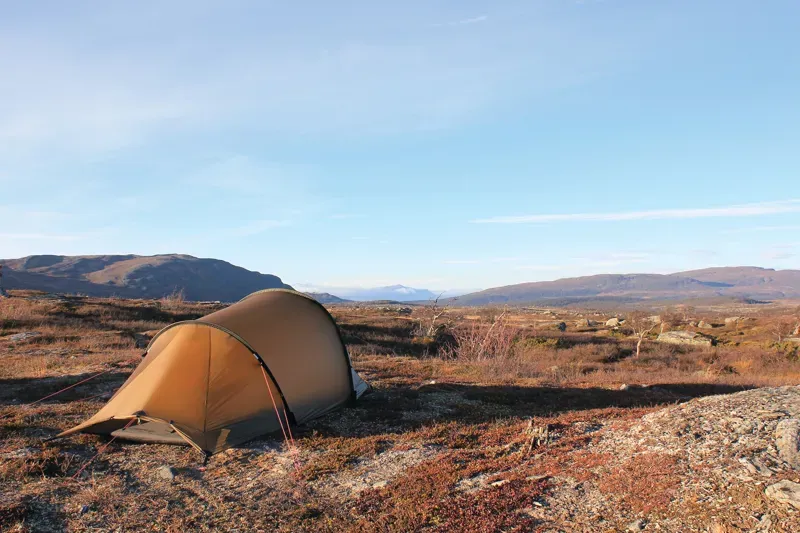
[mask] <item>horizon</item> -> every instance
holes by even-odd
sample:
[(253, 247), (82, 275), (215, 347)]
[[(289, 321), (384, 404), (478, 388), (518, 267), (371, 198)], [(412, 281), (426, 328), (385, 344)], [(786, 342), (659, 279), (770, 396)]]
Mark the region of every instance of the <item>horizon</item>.
[[(400, 283), (389, 283), (381, 285), (356, 285), (344, 287), (326, 286), (304, 283), (287, 283), (299, 292), (327, 294), (357, 301), (368, 301), (374, 298), (362, 298), (360, 293), (378, 289), (409, 289), (422, 292), (428, 292), (440, 298), (451, 298), (482, 291), (524, 284), (556, 282), (564, 280), (587, 277), (604, 276), (679, 275), (693, 272), (720, 269), (753, 269), (778, 272), (797, 269), (778, 269), (755, 265), (746, 265), (713, 265), (690, 270), (660, 273), (654, 272), (635, 271), (625, 272), (620, 271), (614, 272), (610, 271), (582, 276), (566, 277), (559, 277), (508, 285), (501, 285), (488, 287), (456, 288), (425, 287), (419, 286), (414, 287)], [(222, 258), (200, 257), (182, 253), (166, 253), (157, 255), (164, 256), (187, 257), (200, 260), (217, 260), (225, 262), (237, 267), (242, 267)], [(134, 254), (107, 253), (109, 254), (86, 254), (82, 257), (123, 256), (150, 257)], [(284, 283), (288, 282), (278, 273), (255, 271), (260, 274), (277, 275)], [(29, 256), (17, 258), (4, 258), (0, 260), (19, 260)], [(419, 301), (412, 299), (400, 301)]]
[(549, 2), (458, 2), (389, 6), (370, 3), (287, 5), (140, 2), (135, 6), (84, 3), (10, 6), (0, 25), (0, 69), (7, 74), (0, 86), (0, 255), (102, 255), (101, 250), (123, 250), (122, 254), (154, 255), (177, 249), (196, 257), (218, 258), (251, 270), (278, 275), (293, 287), (350, 288), (401, 285), (420, 289), (457, 291), (620, 272), (662, 274), (753, 263), (778, 270), (800, 269), (800, 194), (796, 193), (800, 138), (800, 64), (784, 60), (800, 50), (799, 3), (787, 0), (761, 4), (736, 0), (723, 5), (683, 1), (654, 5), (632, 1)]

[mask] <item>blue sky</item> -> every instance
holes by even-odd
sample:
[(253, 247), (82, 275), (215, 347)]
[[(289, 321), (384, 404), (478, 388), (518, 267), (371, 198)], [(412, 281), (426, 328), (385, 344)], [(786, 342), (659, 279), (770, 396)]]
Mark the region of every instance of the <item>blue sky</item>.
[(477, 288), (605, 272), (665, 272), (719, 265), (800, 266), (800, 10), (797, 0), (740, 1), (536, 0), (513, 2), (444, 1), (394, 2), (194, 2), (4, 2), (0, 28), (0, 258), (42, 253), (75, 254), (177, 252), (224, 259), (251, 269), (274, 273), (293, 284), (323, 288), (401, 283), (434, 289)]

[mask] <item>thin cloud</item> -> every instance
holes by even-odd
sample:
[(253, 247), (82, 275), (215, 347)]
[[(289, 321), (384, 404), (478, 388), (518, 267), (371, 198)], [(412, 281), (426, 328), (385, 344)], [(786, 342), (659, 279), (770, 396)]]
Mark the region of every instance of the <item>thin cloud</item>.
[(445, 264), (456, 265), (471, 265), (478, 264), (481, 262), (477, 260), (446, 260), (442, 262)]
[(0, 233), (0, 239), (15, 240), (21, 240), (25, 241), (32, 240), (70, 241), (80, 240), (86, 237), (85, 235), (59, 234), (31, 233)]
[(257, 220), (229, 231), (230, 236), (231, 235), (243, 237), (256, 235), (275, 228), (289, 226), (291, 222), (284, 220)]
[(764, 258), (772, 260), (781, 260), (790, 259), (795, 257), (795, 253), (783, 250), (773, 250), (763, 253), (762, 255)]
[(601, 257), (575, 257), (562, 264), (539, 264), (521, 265), (514, 267), (514, 270), (525, 271), (568, 271), (579, 265), (583, 268), (611, 268), (624, 265), (645, 263), (649, 262), (652, 256), (650, 254), (638, 253), (620, 252)]
[(478, 16), (442, 23), (434, 24), (435, 27), (450, 26), (456, 26), (474, 24), (484, 22), (489, 19), (487, 15), (478, 15)]
[(724, 234), (733, 234), (754, 232), (787, 231), (796, 231), (800, 230), (800, 225), (774, 225), (772, 226), (758, 226), (725, 230), (720, 232)]
[(784, 201), (755, 203), (710, 208), (670, 209), (606, 213), (538, 214), (534, 215), (512, 216), (499, 216), (472, 220), (471, 223), (484, 224), (513, 224), (559, 222), (580, 221), (600, 222), (615, 221), (648, 220), (687, 219), (723, 217), (736, 217), (759, 216), (776, 214), (800, 212), (800, 199), (792, 199)]

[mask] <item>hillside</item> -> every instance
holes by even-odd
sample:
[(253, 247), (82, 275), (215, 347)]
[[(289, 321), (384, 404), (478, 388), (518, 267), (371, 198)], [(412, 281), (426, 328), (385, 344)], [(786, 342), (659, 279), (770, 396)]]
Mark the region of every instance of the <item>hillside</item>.
[(254, 291), (270, 288), (290, 288), (277, 276), (255, 272), (215, 259), (205, 259), (179, 254), (149, 256), (122, 255), (73, 256), (39, 255), (0, 261), (4, 266), (5, 287), (9, 289), (31, 289), (62, 293), (80, 293), (92, 296), (117, 296), (135, 298), (159, 298), (181, 290), (187, 300), (235, 301)]
[(777, 270), (754, 267), (724, 267), (682, 272), (667, 275), (655, 274), (608, 274), (562, 279), (553, 281), (526, 283), (494, 288), (460, 296), (458, 300), (459, 305), (510, 304), (520, 305), (544, 302), (554, 305), (576, 302), (586, 302), (596, 300), (635, 301), (640, 300), (727, 297), (768, 299), (789, 298), (800, 298), (800, 270)]
[(350, 300), (344, 299), (326, 292), (306, 292), (305, 294), (323, 304), (337, 304), (348, 303), (352, 301)]

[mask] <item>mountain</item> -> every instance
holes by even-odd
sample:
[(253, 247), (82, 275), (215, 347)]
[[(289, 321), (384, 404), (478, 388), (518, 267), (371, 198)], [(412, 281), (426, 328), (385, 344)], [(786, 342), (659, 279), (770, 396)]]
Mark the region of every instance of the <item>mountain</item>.
[(351, 300), (347, 300), (331, 294), (326, 292), (307, 292), (303, 293), (310, 297), (318, 301), (319, 303), (327, 305), (328, 304), (338, 304), (351, 302)]
[(557, 305), (579, 302), (606, 300), (631, 301), (665, 299), (681, 299), (719, 297), (754, 298), (761, 299), (800, 298), (800, 270), (777, 270), (754, 267), (722, 267), (666, 274), (607, 274), (512, 285), (494, 288), (460, 296), (457, 301), (459, 305), (505, 304), (518, 305), (541, 303)]
[(136, 298), (159, 298), (180, 290), (187, 300), (235, 301), (255, 291), (270, 288), (292, 288), (276, 276), (251, 271), (217, 259), (204, 259), (182, 254), (167, 254), (150, 256), (124, 255), (71, 256), (49, 255), (37, 255), (16, 259), (0, 260), (4, 267), (4, 284), (7, 289), (32, 289), (64, 293), (80, 293), (92, 296), (116, 296)]
[(369, 288), (342, 288), (335, 290), (341, 297), (356, 301), (377, 301), (375, 300), (404, 302), (417, 301), (425, 301), (434, 299), (439, 295), (427, 289), (418, 289), (400, 285), (394, 285), (390, 286)]

